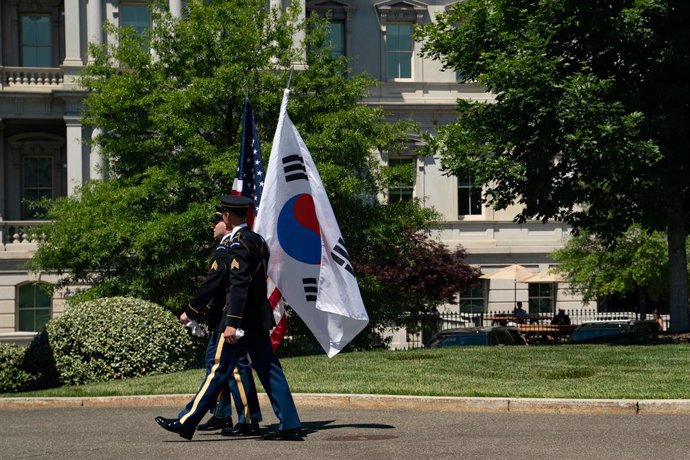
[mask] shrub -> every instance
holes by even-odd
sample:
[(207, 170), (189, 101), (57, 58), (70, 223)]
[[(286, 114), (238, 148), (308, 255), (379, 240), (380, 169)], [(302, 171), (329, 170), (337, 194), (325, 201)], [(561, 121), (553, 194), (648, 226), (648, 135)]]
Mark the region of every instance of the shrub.
[(60, 384), (71, 385), (179, 371), (188, 367), (193, 346), (189, 335), (173, 314), (156, 304), (138, 299), (126, 297), (114, 297), (93, 300), (76, 304), (67, 309), (65, 314), (49, 322), (46, 326), (46, 333)]
[(35, 377), (22, 368), (26, 348), (15, 344), (3, 344), (0, 344), (0, 393), (5, 392), (16, 392), (23, 391), (30, 387)]

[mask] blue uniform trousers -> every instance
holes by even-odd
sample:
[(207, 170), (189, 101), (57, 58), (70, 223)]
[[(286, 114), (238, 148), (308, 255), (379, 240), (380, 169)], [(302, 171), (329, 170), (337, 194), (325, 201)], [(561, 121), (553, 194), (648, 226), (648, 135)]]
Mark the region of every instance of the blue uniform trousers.
[[(236, 368), (234, 369), (232, 378), (228, 382), (228, 387), (220, 392), (210, 411), (215, 416), (221, 418), (231, 417), (232, 413), (230, 394), (235, 403), (239, 423), (251, 423), (263, 421), (250, 362), (245, 355), (239, 357)], [(206, 376), (209, 375), (214, 364), (214, 358), (219, 339), (223, 339), (220, 331), (213, 331), (208, 343), (205, 357), (206, 371)]]
[(229, 389), (234, 399), (239, 423), (244, 423), (248, 424), (262, 421), (262, 416), (258, 399), (257, 391), (252, 372), (252, 367), (246, 355), (239, 357), (235, 368), (233, 372), (233, 377), (229, 383)]
[(227, 386), (229, 381), (233, 378), (234, 370), (240, 358), (248, 353), (252, 362), (252, 366), (256, 372), (270, 400), (274, 411), (279, 421), (279, 430), (301, 428), (301, 423), (288, 384), (278, 360), (272, 350), (268, 332), (248, 333), (234, 345), (230, 345), (222, 339), (222, 334), (218, 331), (218, 336), (213, 356), (213, 364), (196, 395), (179, 414), (180, 422), (186, 426), (195, 427), (199, 424), (205, 413), (213, 407), (219, 395)]

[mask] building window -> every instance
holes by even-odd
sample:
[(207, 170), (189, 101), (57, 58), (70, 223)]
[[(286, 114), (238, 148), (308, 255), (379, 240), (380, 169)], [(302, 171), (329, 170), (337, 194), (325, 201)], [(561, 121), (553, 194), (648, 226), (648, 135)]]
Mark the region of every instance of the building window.
[(388, 190), (388, 203), (394, 203), (404, 201), (411, 201), (413, 197), (415, 178), (415, 164), (416, 160), (413, 158), (390, 158), (388, 161), (388, 166), (394, 169), (393, 174), (394, 178), (392, 183)]
[(329, 42), (331, 49), (331, 56), (335, 58), (345, 56), (345, 25), (343, 21), (329, 21)]
[(548, 313), (550, 314), (554, 312), (555, 294), (555, 284), (551, 283), (530, 283), (528, 288), (529, 296), (529, 314), (539, 314)]
[(18, 289), (18, 331), (39, 332), (50, 319), (51, 315), (51, 295), (37, 283), (21, 285)]
[(470, 288), (462, 291), (459, 296), (459, 301), (460, 313), (483, 313), (485, 310), (485, 292), (484, 283), (483, 281), (479, 286)]
[(412, 24), (394, 24), (387, 24), (387, 66), (388, 70), (387, 75), (389, 79), (408, 79), (412, 78), (413, 41), (412, 36), (413, 29)]
[(132, 27), (138, 36), (147, 41), (150, 28), (151, 28), (151, 14), (149, 9), (147, 6), (139, 4), (125, 4), (120, 6), (120, 18), (119, 23), (120, 27)]
[(52, 62), (51, 25), (51, 20), (49, 16), (45, 15), (21, 15), (21, 65), (25, 67), (51, 67)]
[(384, 42), (381, 58), (382, 68), (381, 66), (382, 79), (394, 80), (411, 80), (413, 76), (414, 43), (413, 36), (413, 25), (430, 21), (427, 2), (416, 0), (384, 0), (376, 2), (374, 6), (378, 15), (378, 19)]
[(315, 15), (325, 19), (328, 24), (327, 39), (330, 50), (330, 55), (334, 58), (342, 57), (347, 55), (347, 25), (352, 13), (356, 8), (352, 5), (354, 2), (350, 0), (309, 0), (304, 3), (307, 11), (307, 16)]
[(23, 157), (22, 164), (22, 213), (24, 218), (33, 218), (40, 210), (31, 207), (30, 203), (46, 198), (53, 199), (53, 159), (50, 157), (32, 157)]
[(482, 191), (481, 187), (477, 186), (471, 178), (459, 176), (458, 179), (458, 216), (460, 217), (472, 215), (481, 215), (482, 213), (481, 193)]

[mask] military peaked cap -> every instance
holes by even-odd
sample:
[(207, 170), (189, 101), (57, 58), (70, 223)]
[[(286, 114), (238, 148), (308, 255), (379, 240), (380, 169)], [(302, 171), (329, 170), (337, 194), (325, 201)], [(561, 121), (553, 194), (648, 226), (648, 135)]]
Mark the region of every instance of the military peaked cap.
[(232, 195), (225, 194), (220, 196), (221, 207), (228, 210), (237, 209), (246, 209), (253, 203), (252, 199), (244, 196)]

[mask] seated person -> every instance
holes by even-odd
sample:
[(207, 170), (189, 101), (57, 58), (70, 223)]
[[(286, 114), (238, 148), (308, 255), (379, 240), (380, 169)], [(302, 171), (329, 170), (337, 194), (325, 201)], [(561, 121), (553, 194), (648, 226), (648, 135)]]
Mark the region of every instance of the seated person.
[(559, 309), (557, 315), (555, 315), (551, 322), (552, 325), (560, 325), (558, 326), (566, 325), (570, 325), (571, 321), (568, 315), (566, 314), (564, 309)]
[(664, 321), (657, 309), (653, 309), (653, 316), (659, 327), (659, 331), (664, 331)]
[(522, 304), (522, 302), (518, 301), (516, 305), (516, 307), (513, 312), (513, 316), (515, 317), (516, 322), (520, 324), (524, 324), (525, 323), (525, 319), (527, 316), (527, 312), (523, 309)]

